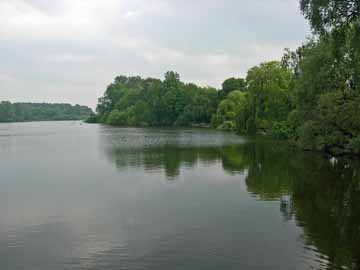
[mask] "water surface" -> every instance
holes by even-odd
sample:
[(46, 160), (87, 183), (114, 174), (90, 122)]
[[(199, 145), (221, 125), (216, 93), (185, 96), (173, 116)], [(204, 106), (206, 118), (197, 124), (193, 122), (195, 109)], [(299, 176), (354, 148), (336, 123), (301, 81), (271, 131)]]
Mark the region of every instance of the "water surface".
[(355, 161), (328, 159), (317, 155), (291, 151), (277, 142), (254, 142), (233, 134), (204, 129), (151, 129), (117, 128), (98, 125), (88, 125), (77, 122), (35, 122), (33, 123), (0, 124), (0, 270), (113, 269), (187, 269), (267, 269), (360, 269), (360, 193), (359, 166)]

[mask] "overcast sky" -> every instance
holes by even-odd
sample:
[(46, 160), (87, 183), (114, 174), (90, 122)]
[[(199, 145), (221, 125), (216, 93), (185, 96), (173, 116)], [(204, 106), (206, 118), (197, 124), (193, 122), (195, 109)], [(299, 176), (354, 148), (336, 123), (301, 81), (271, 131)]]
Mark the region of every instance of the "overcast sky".
[(115, 76), (120, 74), (162, 78), (166, 70), (176, 70), (184, 81), (219, 87), (225, 78), (235, 76), (244, 76), (249, 68), (263, 61), (279, 59), (285, 47), (294, 48), (301, 44), (310, 33), (308, 25), (300, 13), (298, 0), (55, 0), (0, 0), (0, 100), (62, 102), (77, 103), (95, 107), (98, 98)]

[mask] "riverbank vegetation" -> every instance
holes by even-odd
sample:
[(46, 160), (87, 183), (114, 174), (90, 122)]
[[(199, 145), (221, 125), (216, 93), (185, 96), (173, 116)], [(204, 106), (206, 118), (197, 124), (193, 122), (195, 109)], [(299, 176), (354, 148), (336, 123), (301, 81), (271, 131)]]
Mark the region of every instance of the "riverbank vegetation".
[(122, 126), (174, 126), (209, 125), (215, 128), (231, 130), (241, 133), (267, 133), (276, 138), (289, 140), (306, 149), (324, 151), (337, 155), (346, 154), (360, 154), (360, 3), (354, 0), (341, 1), (329, 0), (300, 0), (301, 10), (310, 23), (314, 35), (295, 51), (286, 49), (281, 60), (262, 63), (250, 69), (245, 78), (230, 78), (224, 81), (221, 89), (199, 86), (182, 82), (179, 75), (172, 71), (166, 73), (164, 80), (149, 78), (118, 76), (107, 88), (103, 97), (99, 99), (97, 114), (89, 118), (89, 122), (98, 122)]
[(82, 120), (88, 118), (92, 114), (92, 110), (89, 107), (77, 105), (63, 104), (35, 103), (13, 103), (5, 101), (0, 102), (0, 122), (14, 122), (37, 121), (46, 121), (69, 120)]
[(113, 125), (140, 126), (187, 126), (191, 124), (210, 123), (212, 115), (215, 113), (220, 99), (219, 94), (216, 89), (208, 87), (200, 87), (194, 84), (186, 84), (180, 81), (179, 75), (174, 72), (167, 72), (163, 81), (151, 78), (145, 79), (138, 77), (130, 77), (122, 76), (116, 77), (113, 83), (109, 85), (103, 97), (99, 99), (99, 102), (97, 107), (98, 119), (101, 122)]

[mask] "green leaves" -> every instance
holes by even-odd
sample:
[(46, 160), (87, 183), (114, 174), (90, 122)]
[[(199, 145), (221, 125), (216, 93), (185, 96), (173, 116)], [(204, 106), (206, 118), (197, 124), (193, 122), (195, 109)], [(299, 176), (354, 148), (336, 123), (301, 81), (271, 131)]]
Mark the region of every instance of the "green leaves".
[(326, 151), (337, 154), (348, 153), (360, 153), (359, 147), (360, 121), (359, 115), (360, 107), (360, 2), (356, 0), (300, 0), (301, 10), (309, 21), (316, 35), (295, 51), (286, 50), (281, 62), (275, 61), (266, 62), (249, 69), (246, 78), (230, 78), (225, 80), (220, 91), (210, 88), (202, 88), (195, 85), (181, 82), (179, 74), (172, 71), (166, 72), (164, 81), (134, 77), (118, 76), (99, 100), (97, 111), (99, 115), (98, 119), (113, 124), (165, 126), (188, 126), (193, 124), (210, 123), (215, 128), (251, 133), (269, 133), (279, 139), (290, 139), (299, 143), (305, 148)]
[[(228, 130), (243, 130), (244, 123), (240, 120), (242, 116), (245, 116), (248, 109), (249, 104), (248, 95), (246, 92), (242, 92), (237, 90), (235, 90), (228, 95), (223, 101), (221, 101), (218, 107), (216, 115), (212, 119), (212, 126), (216, 128)], [(243, 120), (246, 121), (246, 119)]]
[(225, 80), (222, 85), (222, 90), (221, 88), (220, 94), (222, 97), (226, 97), (229, 93), (235, 90), (244, 91), (246, 90), (246, 84), (245, 79), (241, 78), (230, 78), (226, 80)]
[(99, 103), (97, 111), (99, 115), (98, 119), (111, 125), (138, 126), (188, 126), (192, 124), (209, 124), (213, 113), (215, 112), (218, 104), (218, 95), (216, 89), (210, 88), (202, 88), (192, 84), (185, 84), (181, 82), (179, 74), (170, 70), (165, 75), (164, 81), (150, 78), (146, 79), (135, 77), (117, 76), (114, 81), (107, 89), (103, 97), (99, 99)]
[(323, 33), (326, 31), (330, 31), (335, 28), (339, 28), (345, 25), (348, 25), (359, 20), (360, 12), (360, 2), (356, 0), (300, 0), (300, 7), (305, 17), (309, 20), (311, 25), (314, 30), (319, 33)]
[(251, 106), (252, 118), (256, 129), (261, 129), (265, 130), (271, 128), (273, 121), (282, 121), (286, 120), (287, 116), (291, 109), (290, 96), (290, 86), (293, 75), (290, 69), (283, 66), (280, 62), (273, 61), (264, 63), (249, 70), (247, 76), (248, 90)]
[(87, 118), (93, 113), (91, 109), (85, 106), (65, 104), (34, 103), (12, 103), (5, 101), (0, 102), (0, 122), (14, 122), (31, 121), (72, 120), (82, 120)]
[(292, 100), (295, 107), (296, 115), (288, 116), (288, 123), (295, 128), (296, 139), (305, 148), (325, 151), (335, 155), (357, 153), (357, 139), (360, 133), (359, 103), (360, 60), (360, 48), (359, 44), (360, 38), (360, 2), (356, 0), (300, 0), (301, 9), (318, 36), (297, 50), (296, 73), (294, 84), (295, 86)]

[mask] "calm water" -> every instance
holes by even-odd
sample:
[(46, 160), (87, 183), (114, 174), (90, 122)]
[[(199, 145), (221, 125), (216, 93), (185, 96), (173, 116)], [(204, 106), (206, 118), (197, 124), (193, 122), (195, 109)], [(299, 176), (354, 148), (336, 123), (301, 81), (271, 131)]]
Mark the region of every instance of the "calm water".
[(252, 143), (233, 134), (201, 129), (180, 130), (117, 128), (68, 122), (44, 123), (0, 124), (0, 270), (112, 269), (153, 269), (157, 270), (242, 269), (268, 270), (321, 269), (360, 269), (360, 165), (344, 160), (329, 160), (318, 156), (291, 152), (277, 143)]

